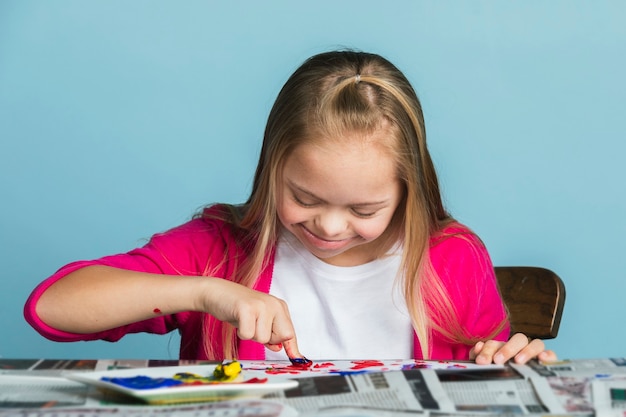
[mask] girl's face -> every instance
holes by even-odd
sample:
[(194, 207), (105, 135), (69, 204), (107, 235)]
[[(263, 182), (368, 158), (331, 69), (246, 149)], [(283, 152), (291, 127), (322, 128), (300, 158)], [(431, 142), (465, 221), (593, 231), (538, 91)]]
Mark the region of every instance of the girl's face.
[(277, 201), (277, 211), (280, 222), (290, 232), (314, 255), (327, 263), (339, 266), (351, 266), (363, 264), (374, 259), (379, 244), (377, 240), (387, 229), (402, 198), (402, 185), (397, 177), (393, 159), (379, 146), (375, 146), (377, 135), (389, 134), (382, 130), (365, 138), (357, 136), (340, 142), (331, 140), (320, 144), (304, 144), (297, 147), (285, 161)]

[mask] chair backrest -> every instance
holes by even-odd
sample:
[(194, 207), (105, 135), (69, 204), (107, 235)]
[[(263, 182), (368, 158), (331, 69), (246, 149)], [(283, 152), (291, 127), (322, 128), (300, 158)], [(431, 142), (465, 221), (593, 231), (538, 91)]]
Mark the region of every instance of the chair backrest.
[(555, 338), (558, 333), (565, 301), (565, 285), (558, 275), (548, 269), (538, 267), (518, 266), (496, 266), (495, 270), (500, 291), (509, 313), (511, 328), (511, 335), (518, 332), (523, 333), (532, 338), (547, 339)]

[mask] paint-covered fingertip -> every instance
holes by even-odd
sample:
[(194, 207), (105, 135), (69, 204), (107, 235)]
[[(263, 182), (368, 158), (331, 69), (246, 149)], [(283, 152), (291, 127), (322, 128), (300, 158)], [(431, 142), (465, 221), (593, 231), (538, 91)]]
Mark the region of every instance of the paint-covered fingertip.
[(295, 358), (289, 358), (289, 359), (293, 366), (301, 367), (302, 368), (307, 369), (311, 367), (313, 363), (312, 361), (304, 357), (297, 357)]

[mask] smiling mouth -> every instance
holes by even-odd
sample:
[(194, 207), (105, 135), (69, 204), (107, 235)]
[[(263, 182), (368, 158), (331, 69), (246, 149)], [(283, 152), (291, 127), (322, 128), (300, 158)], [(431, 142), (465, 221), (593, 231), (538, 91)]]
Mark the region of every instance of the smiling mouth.
[(333, 250), (340, 249), (348, 244), (354, 238), (348, 238), (336, 240), (330, 240), (322, 238), (313, 233), (305, 227), (306, 226), (301, 225), (301, 229), (303, 230), (305, 236), (310, 243), (317, 248), (327, 250)]

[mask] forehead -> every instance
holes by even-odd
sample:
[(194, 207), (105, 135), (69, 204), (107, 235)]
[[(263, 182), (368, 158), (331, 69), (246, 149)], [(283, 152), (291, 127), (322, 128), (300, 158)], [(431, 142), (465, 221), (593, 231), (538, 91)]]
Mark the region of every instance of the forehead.
[(336, 129), (332, 129), (327, 126), (324, 128), (317, 128), (309, 126), (307, 134), (296, 147), (296, 149), (305, 147), (310, 151), (315, 147), (319, 153), (337, 153), (348, 155), (359, 152), (364, 156), (369, 156), (376, 153), (381, 157), (392, 157), (397, 151), (399, 145), (398, 130), (389, 121), (383, 120), (374, 128), (368, 129), (351, 129), (343, 127), (336, 127)]
[(331, 135), (314, 132), (310, 135), (293, 149), (292, 154), (299, 156), (321, 157), (326, 158), (330, 156), (336, 156), (347, 161), (354, 159), (368, 160), (369, 159), (393, 159), (394, 149), (396, 142), (395, 133), (388, 125), (370, 132), (360, 131), (347, 131), (336, 133)]
[(344, 200), (356, 201), (387, 198), (388, 195), (396, 191), (399, 183), (395, 160), (387, 148), (371, 138), (354, 136), (338, 139), (318, 140), (301, 144), (296, 147), (286, 159), (283, 170), (283, 177), (287, 182), (316, 195), (336, 201)]

